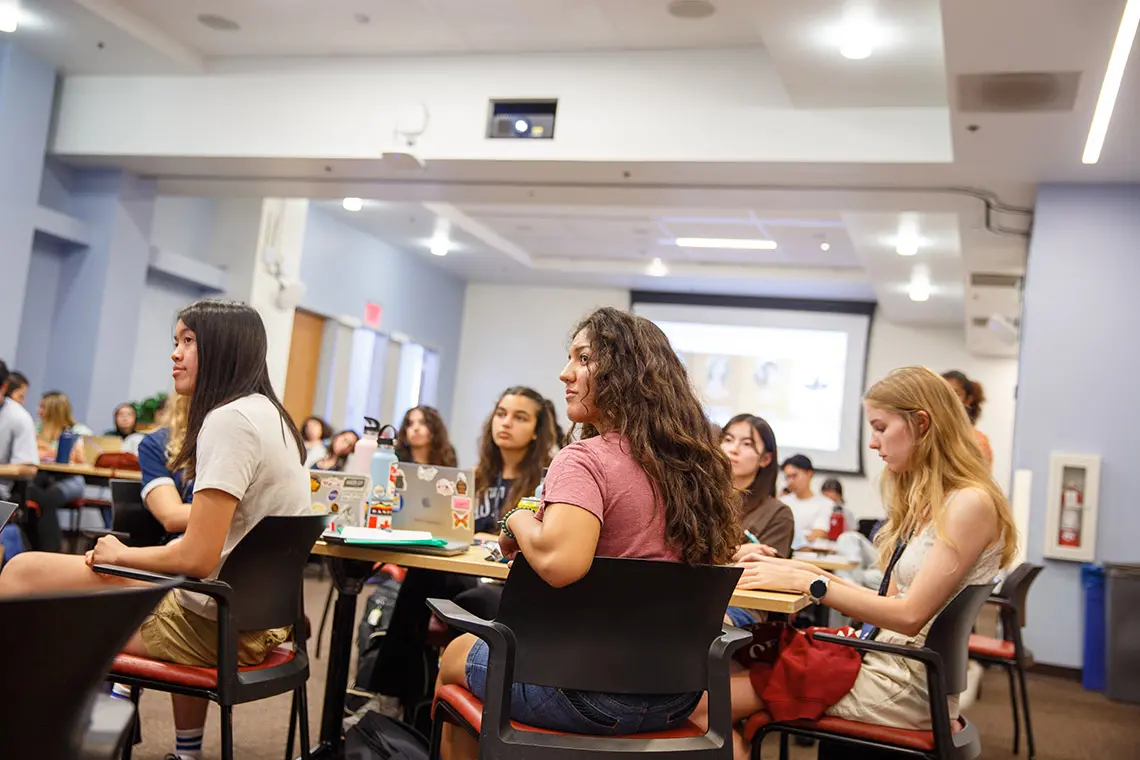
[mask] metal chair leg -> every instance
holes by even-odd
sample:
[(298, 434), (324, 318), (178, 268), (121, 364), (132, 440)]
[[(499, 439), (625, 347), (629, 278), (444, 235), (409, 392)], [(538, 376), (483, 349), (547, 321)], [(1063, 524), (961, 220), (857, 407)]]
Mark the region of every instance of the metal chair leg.
[(1009, 683), (1013, 720), (1014, 733), (1013, 740), (1013, 754), (1019, 754), (1020, 738), (1020, 721), (1019, 714), (1018, 697), (1015, 678), (1014, 667), (1006, 665), (1006, 667)]
[(285, 760), (293, 760), (293, 745), (295, 733), (297, 725), (298, 709), (298, 691), (294, 690), (292, 694), (290, 717), (287, 738), (287, 742), (285, 756)]
[(789, 756), (789, 735), (785, 732), (779, 732), (779, 744), (780, 760), (788, 760)]
[(299, 703), (297, 716), (300, 728), (301, 754), (302, 760), (310, 760), (310, 752), (311, 748), (309, 730), (307, 691), (306, 687), (303, 683), (298, 689), (298, 699)]
[(1027, 742), (1029, 760), (1035, 760), (1035, 748), (1033, 734), (1031, 724), (1030, 709), (1024, 669), (1019, 661), (1016, 667), (1019, 679)]
[(321, 644), (331, 608), (336, 592), (335, 583), (330, 588), (323, 610), (319, 627), (317, 639), (314, 649), (314, 658), (320, 658), (321, 654)]
[(429, 760), (440, 760), (441, 754), (442, 736), (444, 720), (442, 709), (437, 708), (433, 717), (429, 751)]
[(231, 705), (220, 706), (222, 756), (222, 760), (234, 760), (233, 747), (233, 736), (232, 713), (233, 709)]

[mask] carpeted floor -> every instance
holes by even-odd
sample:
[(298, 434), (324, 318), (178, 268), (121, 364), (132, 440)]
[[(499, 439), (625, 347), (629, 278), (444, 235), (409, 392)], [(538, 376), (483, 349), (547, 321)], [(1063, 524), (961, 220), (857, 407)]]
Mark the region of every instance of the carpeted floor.
[[(1099, 694), (1083, 691), (1077, 682), (1030, 674), (1029, 688), (1038, 760), (1140, 760), (1140, 706), (1112, 703)], [(238, 760), (279, 760), (284, 754), (290, 699), (287, 695), (235, 708), (235, 753)], [(1003, 760), (1026, 757), (1024, 743), (1020, 755), (1012, 755), (1012, 727), (1007, 684), (1004, 674), (992, 669), (985, 675), (981, 697), (967, 715), (978, 726), (983, 738), (983, 760)], [(141, 701), (144, 742), (135, 748), (134, 757), (140, 760), (160, 760), (173, 746), (173, 726), (168, 695), (145, 692)], [(310, 706), (310, 727), (315, 741), (324, 689), (327, 657), (314, 661), (308, 687)], [(315, 632), (330, 583), (313, 578), (306, 582), (306, 604)], [(205, 738), (205, 758), (219, 758), (217, 707), (211, 707)], [(793, 747), (793, 758), (803, 760), (815, 757), (815, 749)], [(779, 757), (774, 736), (765, 745), (765, 757)], [(324, 652), (328, 646), (326, 630)]]

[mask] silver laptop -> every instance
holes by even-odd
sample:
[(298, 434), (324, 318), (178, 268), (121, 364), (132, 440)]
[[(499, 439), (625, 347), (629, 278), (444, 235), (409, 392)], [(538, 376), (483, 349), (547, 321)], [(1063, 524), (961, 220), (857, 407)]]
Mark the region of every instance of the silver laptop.
[(358, 526), (363, 523), (365, 497), (370, 489), (370, 477), (333, 471), (310, 470), (311, 509), (314, 514), (331, 514), (331, 523), (337, 527), (349, 525)]
[(0, 501), (0, 529), (4, 526), (17, 509), (17, 504), (5, 501)]
[(400, 463), (396, 483), (399, 502), (392, 515), (392, 529), (397, 530), (428, 531), (435, 537), (447, 540), (447, 545), (440, 547), (408, 547), (416, 552), (452, 556), (465, 553), (474, 541), (474, 471), (457, 468), (428, 466), (411, 463)]

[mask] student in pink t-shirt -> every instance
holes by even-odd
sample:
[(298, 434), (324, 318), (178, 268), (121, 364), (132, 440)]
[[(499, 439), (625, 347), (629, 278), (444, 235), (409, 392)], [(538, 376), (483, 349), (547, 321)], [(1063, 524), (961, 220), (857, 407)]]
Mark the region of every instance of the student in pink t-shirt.
[[(595, 556), (620, 557), (728, 565), (741, 535), (738, 498), (732, 486), (729, 461), (708, 434), (709, 424), (684, 368), (662, 331), (650, 321), (607, 307), (594, 312), (577, 327), (569, 350), (569, 361), (559, 377), (565, 385), (569, 419), (582, 427), (582, 439), (564, 448), (553, 460), (543, 487), (542, 510), (513, 509), (503, 516), (500, 545), (507, 554), (520, 550), (537, 573), (552, 586), (563, 587), (585, 576)], [(575, 691), (515, 683), (512, 688), (512, 719), (537, 727), (581, 734), (614, 735), (663, 730), (683, 724), (700, 700), (700, 693), (669, 695), (622, 695)], [(461, 635), (446, 649), (441, 662), (440, 684), (460, 684), (484, 698), (488, 646), (472, 635)], [(477, 744), (464, 732), (445, 726), (444, 747), (448, 760), (477, 757)]]

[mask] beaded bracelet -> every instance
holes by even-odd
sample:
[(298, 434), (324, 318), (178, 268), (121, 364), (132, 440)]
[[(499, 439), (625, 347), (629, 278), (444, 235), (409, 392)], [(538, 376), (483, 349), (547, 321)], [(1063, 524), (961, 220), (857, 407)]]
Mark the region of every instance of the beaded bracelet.
[(537, 510), (530, 507), (525, 507), (519, 506), (508, 511), (500, 521), (501, 533), (509, 539), (516, 540), (516, 536), (510, 530), (507, 526), (508, 519), (515, 513), (521, 511), (530, 511), (537, 514)]

